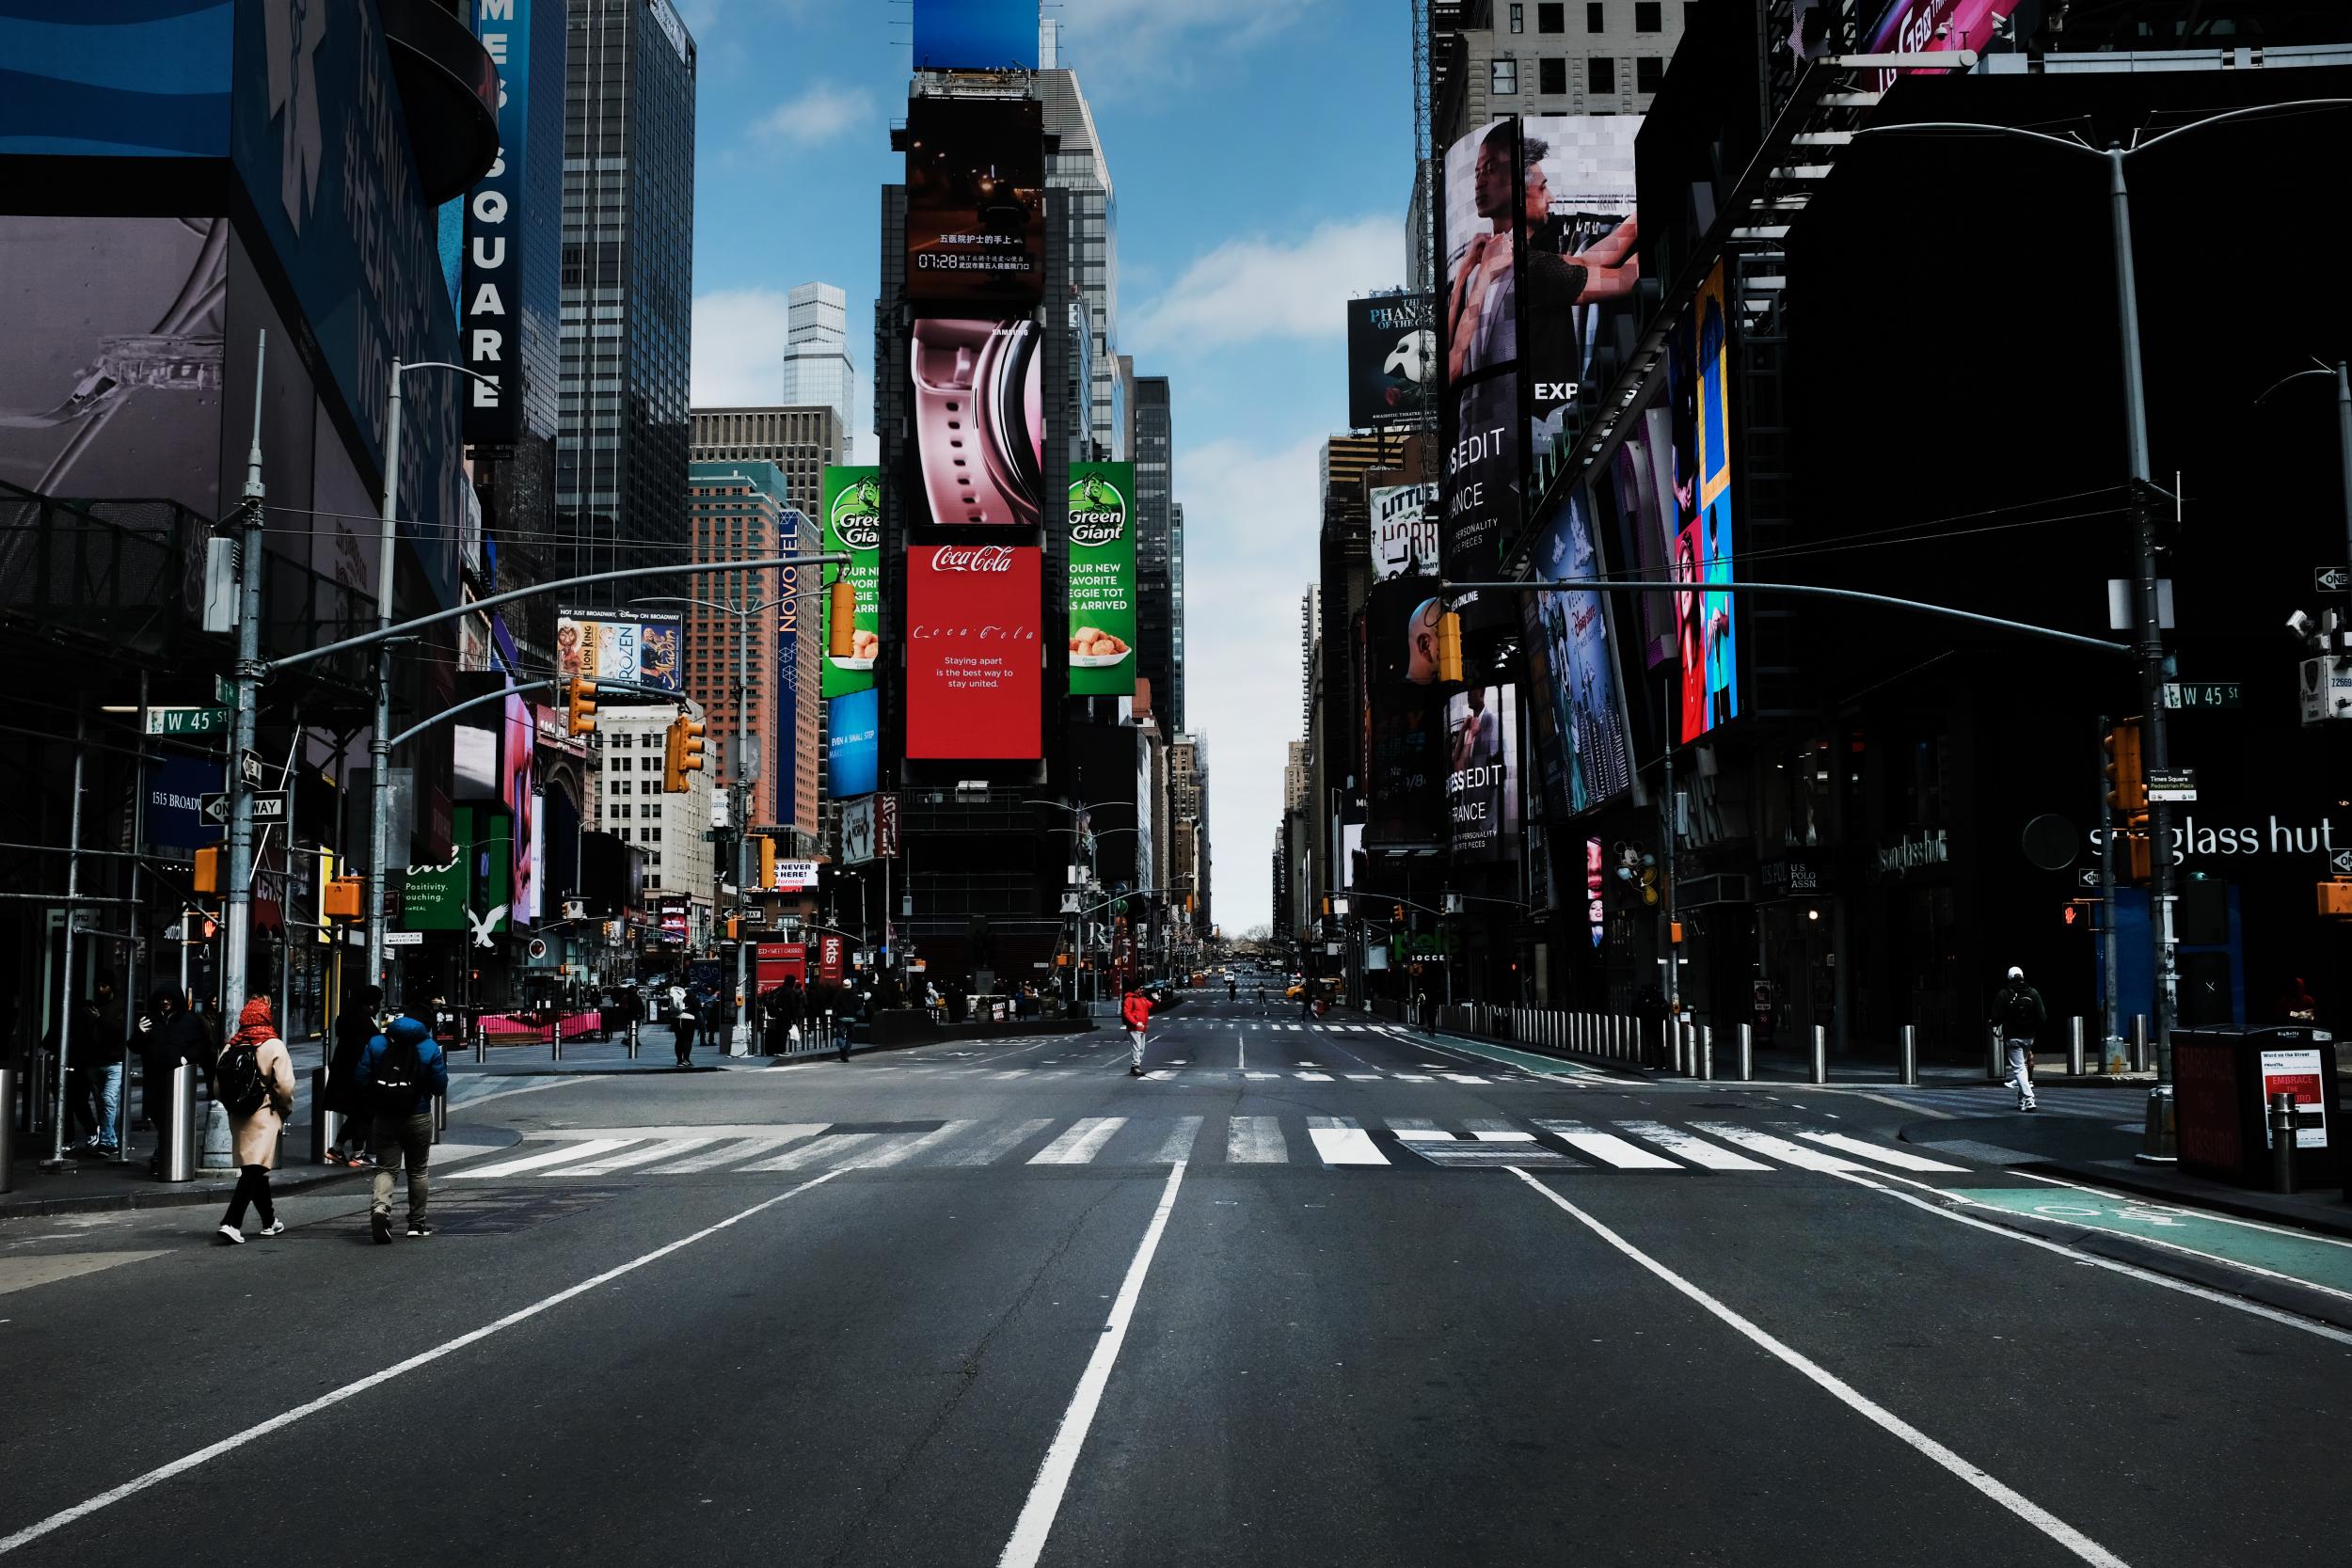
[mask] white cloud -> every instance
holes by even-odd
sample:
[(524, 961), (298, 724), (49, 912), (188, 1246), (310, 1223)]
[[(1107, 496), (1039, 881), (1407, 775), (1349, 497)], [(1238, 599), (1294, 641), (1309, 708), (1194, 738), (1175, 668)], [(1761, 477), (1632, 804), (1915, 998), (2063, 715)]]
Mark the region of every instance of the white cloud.
[(802, 95), (778, 105), (755, 123), (754, 130), (761, 139), (799, 146), (817, 146), (861, 126), (875, 126), (880, 122), (874, 100), (866, 90), (819, 82), (811, 85)]
[(1255, 47), (1320, 9), (1317, 0), (1083, 0), (1061, 8), (1065, 64), (1075, 64), (1089, 95), (1158, 96), (1191, 83), (1202, 67), (1221, 71), (1229, 68), (1212, 57)]
[(787, 296), (784, 291), (751, 288), (717, 292), (698, 296), (693, 301), (691, 377), (691, 401), (697, 406), (759, 405), (776, 404), (782, 392), (782, 358), (787, 337)]
[(1140, 355), (1159, 352), (1180, 356), (1205, 347), (1279, 338), (1339, 338), (1344, 333), (1343, 299), (1400, 283), (1406, 254), (1401, 224), (1392, 217), (1371, 216), (1327, 222), (1293, 242), (1257, 236), (1227, 241), (1192, 262), (1167, 291), (1121, 318), (1121, 348)]

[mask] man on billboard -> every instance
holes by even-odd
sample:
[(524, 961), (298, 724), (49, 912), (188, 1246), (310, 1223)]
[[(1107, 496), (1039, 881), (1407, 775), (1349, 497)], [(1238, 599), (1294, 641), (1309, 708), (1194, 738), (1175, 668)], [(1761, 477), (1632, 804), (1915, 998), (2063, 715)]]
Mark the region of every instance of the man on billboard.
[(1422, 601), (1413, 611), (1407, 625), (1407, 663), (1405, 679), (1415, 685), (1427, 686), (1438, 681), (1439, 669), (1438, 655), (1439, 626), (1444, 611), (1443, 599), (1434, 596)]
[(1522, 373), (1531, 380), (1532, 451), (1540, 453), (1560, 432), (1576, 386), (1590, 371), (1591, 350), (1607, 302), (1629, 298), (1639, 279), (1638, 225), (1633, 204), (1633, 134), (1639, 122), (1629, 116), (1534, 118), (1523, 124), (1519, 150), (1524, 243), (1521, 269)]

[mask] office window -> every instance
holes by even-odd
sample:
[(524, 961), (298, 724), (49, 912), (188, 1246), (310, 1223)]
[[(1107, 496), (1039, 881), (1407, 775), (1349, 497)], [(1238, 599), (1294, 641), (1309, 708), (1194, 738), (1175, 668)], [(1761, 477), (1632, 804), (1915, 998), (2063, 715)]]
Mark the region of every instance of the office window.
[(1558, 3), (1542, 3), (1537, 6), (1538, 33), (1550, 34), (1564, 33), (1565, 26), (1565, 0)]
[(1490, 92), (1497, 96), (1516, 95), (1518, 88), (1515, 58), (1503, 57), (1490, 61)]
[(1613, 95), (1616, 92), (1615, 59), (1606, 55), (1593, 55), (1588, 58), (1587, 91), (1596, 95)]
[(1657, 92), (1661, 87), (1666, 61), (1661, 56), (1645, 55), (1636, 58), (1636, 91), (1648, 95)]
[(1660, 33), (1663, 31), (1661, 0), (1637, 0), (1634, 7), (1635, 20), (1635, 32), (1640, 33)]
[(1586, 7), (1588, 33), (1601, 33), (1606, 30), (1605, 8), (1600, 0), (1588, 0)]
[(1565, 95), (1567, 91), (1567, 62), (1565, 56), (1546, 56), (1539, 59), (1539, 92), (1544, 95)]
[(1520, 34), (1524, 32), (1524, 4), (1513, 3), (1508, 7), (1508, 31), (1513, 34)]

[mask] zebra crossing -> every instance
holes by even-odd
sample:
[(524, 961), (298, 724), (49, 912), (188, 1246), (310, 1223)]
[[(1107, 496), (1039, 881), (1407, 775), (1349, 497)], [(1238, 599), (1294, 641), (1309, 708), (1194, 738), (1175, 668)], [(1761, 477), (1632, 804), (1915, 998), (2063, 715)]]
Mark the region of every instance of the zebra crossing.
[(503, 1149), (444, 1148), (435, 1169), (453, 1181), (793, 1173), (835, 1169), (1123, 1166), (1165, 1165), (1182, 1159), (1195, 1165), (1493, 1169), (1506, 1166), (1693, 1177), (1811, 1173), (1979, 1174), (1979, 1167), (1877, 1138), (1782, 1121), (1757, 1126), (1709, 1119), (1676, 1125), (1646, 1118), (1587, 1121), (1554, 1117), (1472, 1117), (1443, 1122), (1422, 1117), (1238, 1115), (1136, 1116), (583, 1129), (535, 1132)]
[[(1411, 1069), (1300, 1062), (1266, 1068), (1214, 1068), (1171, 1065), (1149, 1069), (1144, 1075), (1147, 1081), (1198, 1086), (1285, 1082), (1444, 1084), (1479, 1085), (1544, 1084), (1581, 1088), (1609, 1087), (1608, 1081), (1571, 1074), (1535, 1074), (1507, 1066), (1481, 1063), (1482, 1071), (1468, 1071), (1462, 1064), (1423, 1063)], [(1054, 1082), (1124, 1073), (1127, 1058), (1124, 1048), (1074, 1063), (1061, 1058), (1019, 1068), (918, 1063), (862, 1062), (848, 1069), (861, 1076), (883, 1074), (913, 1078), (977, 1078), (991, 1083)]]
[[(2145, 1093), (2137, 1087), (2118, 1089), (2090, 1086), (2054, 1086), (2037, 1091), (2042, 1115), (2108, 1121), (2121, 1126), (2144, 1127)], [(1978, 1086), (1920, 1088), (1889, 1086), (1880, 1091), (1884, 1097), (1928, 1107), (1958, 1119), (2012, 1115), (2016, 1109), (2014, 1092), (2000, 1085), (1988, 1083)]]

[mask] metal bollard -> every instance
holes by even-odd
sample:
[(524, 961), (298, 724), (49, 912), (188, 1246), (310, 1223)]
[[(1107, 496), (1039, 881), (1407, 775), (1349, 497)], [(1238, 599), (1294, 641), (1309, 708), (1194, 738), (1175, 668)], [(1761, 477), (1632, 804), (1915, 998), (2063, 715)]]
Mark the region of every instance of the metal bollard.
[(1699, 1050), (1698, 1075), (1701, 1079), (1710, 1081), (1714, 1078), (1712, 1026), (1701, 1024), (1698, 1029)]
[(551, 1060), (560, 1063), (563, 1059), (563, 1040), (560, 1016), (552, 1022), (550, 1026)]
[(207, 1174), (233, 1174), (237, 1169), (232, 1131), (224, 1106), (217, 1100), (208, 1102), (202, 1146), (202, 1155), (199, 1169)]
[(2293, 1194), (2296, 1190), (2295, 1163), (2296, 1146), (2296, 1097), (2292, 1091), (2281, 1091), (2268, 1096), (2268, 1124), (2271, 1150), (2273, 1191), (2280, 1194)]
[(638, 1022), (633, 1019), (628, 1022), (627, 1036), (627, 1058), (632, 1062), (638, 1059), (640, 1048), (640, 1031)]
[(1827, 1071), (1827, 1043), (1828, 1032), (1825, 1025), (1817, 1024), (1812, 1027), (1812, 1071), (1811, 1082), (1816, 1085), (1824, 1085), (1828, 1082)]
[(2006, 1079), (2004, 1043), (1998, 1025), (1987, 1025), (1988, 1060), (1988, 1080), (1998, 1084)]
[(23, 1130), (28, 1139), (36, 1139), (48, 1126), (47, 1118), (54, 1107), (56, 1094), (49, 1076), (53, 1059), (44, 1052), (36, 1051), (29, 1056), (29, 1070), (25, 1075), (24, 1120)]
[(2086, 1069), (2086, 1038), (2087, 1020), (2079, 1014), (2069, 1019), (2068, 1071), (2070, 1076), (2079, 1077), (2084, 1075)]
[(440, 1143), (447, 1125), (447, 1099), (445, 1094), (435, 1094), (432, 1099), (432, 1143)]
[(488, 1057), (488, 1049), (486, 1026), (478, 1020), (475, 1025), (473, 1045), (474, 1058), (477, 1064), (486, 1064)]
[(1901, 1027), (1899, 1040), (1899, 1082), (1906, 1086), (1916, 1086), (1918, 1083), (1916, 1025), (1906, 1024)]
[(2150, 1020), (2146, 1014), (2135, 1014), (2132, 1019), (2130, 1031), (2132, 1069), (2136, 1071), (2148, 1070), (2150, 1064)]
[(197, 1165), (196, 1125), (198, 1070), (194, 1065), (183, 1061), (175, 1066), (168, 1077), (168, 1102), (162, 1117), (156, 1118), (159, 1132), (159, 1162), (162, 1181), (183, 1182), (194, 1180)]
[(16, 1114), (17, 1070), (11, 1061), (0, 1060), (0, 1195), (12, 1191)]
[(1741, 1083), (1753, 1081), (1754, 1026), (1750, 1023), (1740, 1023), (1738, 1027), (1739, 1079)]
[[(310, 1073), (311, 1088), (311, 1109), (309, 1159), (311, 1164), (323, 1164), (327, 1163), (327, 1149), (339, 1146), (342, 1115), (327, 1107), (329, 1073), (328, 1064), (323, 1062)], [(161, 1119), (150, 1117), (158, 1121), (160, 1142)]]
[(1685, 1049), (1688, 1025), (1681, 1018), (1677, 1017), (1669, 1021), (1669, 1057), (1672, 1069), (1677, 1075), (1685, 1071)]

